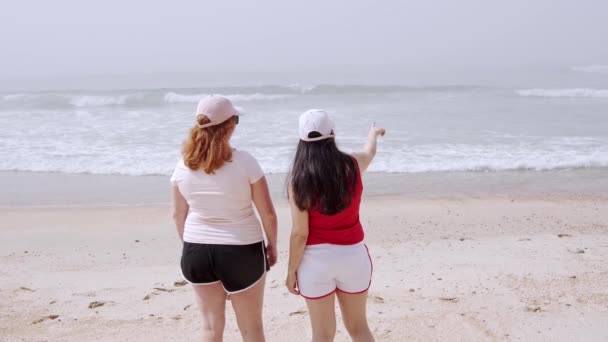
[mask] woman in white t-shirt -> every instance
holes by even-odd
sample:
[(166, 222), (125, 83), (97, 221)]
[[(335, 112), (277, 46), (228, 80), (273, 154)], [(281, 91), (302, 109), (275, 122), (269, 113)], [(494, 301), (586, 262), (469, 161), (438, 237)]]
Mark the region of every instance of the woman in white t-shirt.
[[(174, 207), (174, 217), (178, 233), (183, 242), (181, 268), (184, 278), (193, 285), (202, 317), (203, 341), (222, 341), (225, 322), (225, 306), (227, 294), (230, 296), (243, 339), (249, 341), (264, 341), (262, 314), (265, 274), (276, 262), (277, 219), (263, 172), (256, 160), (249, 153), (232, 149), (229, 141), (239, 120), (239, 113), (228, 99), (220, 96), (210, 96), (199, 101), (195, 116), (197, 124), (191, 129), (183, 149), (183, 157), (176, 167), (172, 176)], [(255, 215), (252, 202), (256, 207), (262, 222), (262, 226)], [(268, 243), (265, 247), (263, 230)]]

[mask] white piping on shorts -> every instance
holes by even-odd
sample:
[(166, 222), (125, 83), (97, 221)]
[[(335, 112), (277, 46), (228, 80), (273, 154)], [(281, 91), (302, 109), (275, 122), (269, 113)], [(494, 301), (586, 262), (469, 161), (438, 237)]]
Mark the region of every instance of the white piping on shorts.
[(180, 266), (180, 272), (182, 275), (183, 279), (187, 282), (192, 285), (198, 286), (202, 286), (215, 284), (219, 282), (221, 281), (219, 280), (215, 281), (206, 283), (194, 283), (190, 281), (184, 276), (183, 271)]
[(265, 250), (265, 245), (263, 241), (262, 242), (262, 247), (263, 261), (264, 259), (263, 266), (263, 272), (260, 278), (257, 280), (251, 285), (244, 289), (238, 290), (239, 291), (230, 292), (224, 288), (225, 292), (230, 295), (237, 294), (248, 290), (252, 288), (258, 284), (265, 276), (267, 272), (266, 271), (267, 267), (266, 264), (267, 260)]

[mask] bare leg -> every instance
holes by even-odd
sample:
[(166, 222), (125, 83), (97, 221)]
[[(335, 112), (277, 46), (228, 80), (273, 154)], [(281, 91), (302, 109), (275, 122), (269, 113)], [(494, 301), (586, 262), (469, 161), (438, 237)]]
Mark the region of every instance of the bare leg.
[(335, 302), (335, 295), (332, 293), (331, 295), (318, 299), (307, 299), (306, 301), (310, 316), (313, 337), (312, 342), (330, 342), (334, 340), (336, 329)]
[(346, 329), (351, 337), (353, 342), (373, 342), (374, 339), (367, 322), (366, 311), (367, 295), (367, 291), (359, 294), (351, 294), (337, 291), (338, 300), (342, 313), (343, 319)]
[(202, 340), (205, 342), (221, 342), (223, 339), (223, 335), (225, 323), (225, 312), (226, 294), (220, 282), (208, 285), (193, 285), (198, 306), (202, 316)]
[(262, 313), (265, 283), (265, 274), (263, 279), (262, 279), (250, 289), (242, 292), (230, 295), (232, 304), (236, 317), (238, 326), (244, 342), (264, 342), (265, 338), (263, 328), (263, 322)]

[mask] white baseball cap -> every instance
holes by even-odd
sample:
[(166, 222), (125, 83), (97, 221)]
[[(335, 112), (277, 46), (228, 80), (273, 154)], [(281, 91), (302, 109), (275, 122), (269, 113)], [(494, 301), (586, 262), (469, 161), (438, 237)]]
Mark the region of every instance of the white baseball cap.
[(199, 101), (195, 114), (195, 119), (200, 115), (205, 115), (211, 122), (202, 125), (198, 124), (199, 128), (203, 128), (221, 124), (232, 117), (241, 115), (229, 99), (218, 95), (212, 95), (204, 98)]
[[(334, 127), (334, 123), (327, 112), (323, 110), (311, 109), (302, 114), (299, 119), (299, 135), (301, 140), (308, 142), (317, 141), (335, 137)], [(318, 132), (321, 136), (312, 138), (308, 135), (313, 132)]]

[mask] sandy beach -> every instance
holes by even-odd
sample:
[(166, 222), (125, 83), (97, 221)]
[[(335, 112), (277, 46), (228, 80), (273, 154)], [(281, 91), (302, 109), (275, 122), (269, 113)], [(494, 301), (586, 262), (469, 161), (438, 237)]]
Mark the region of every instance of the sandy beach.
[[(0, 342), (150, 342), (201, 341), (201, 318), (192, 286), (183, 279), (180, 264), (183, 245), (173, 221), (171, 177), (193, 209), (188, 221), (188, 241), (259, 242), (248, 204), (247, 182), (265, 174), (278, 217), (278, 263), (266, 274), (263, 316), (267, 342), (311, 342), (310, 316), (304, 298), (290, 293), (285, 286), (292, 220), (287, 199), (287, 174), (302, 171), (302, 186), (295, 186), (298, 196), (320, 199), (317, 184), (361, 177), (364, 189), (359, 214), (373, 266), (367, 311), (369, 325), (377, 342), (468, 342), (487, 341), (608, 342), (608, 43), (608, 1), (189, 1), (0, 1)], [(340, 217), (312, 219), (312, 226), (354, 228), (337, 232), (326, 241), (345, 243), (361, 236), (355, 212), (359, 197), (359, 181), (356, 195)], [(224, 342), (242, 341), (228, 297)], [(345, 159), (334, 149), (334, 142), (340, 151), (356, 157), (359, 176), (330, 164)], [(190, 167), (204, 159), (203, 169), (217, 171), (213, 177), (185, 174), (184, 155)], [(351, 341), (337, 305), (337, 342)], [(216, 266), (233, 248), (213, 248), (208, 262)], [(258, 183), (253, 192), (264, 213), (270, 206)], [(229, 221), (244, 227), (239, 233), (221, 231)], [(185, 205), (176, 193), (180, 229)], [(348, 277), (342, 290), (361, 291)], [(235, 279), (235, 290), (244, 290), (246, 279)], [(324, 256), (311, 269), (337, 258)], [(328, 208), (333, 200), (320, 200)]]
[[(546, 182), (547, 174), (530, 172), (514, 177), (520, 181), (507, 182), (510, 176), (494, 176), (491, 182), (478, 173), (478, 189), (464, 178), (437, 177), (437, 184), (404, 177), (403, 182), (394, 182), (399, 176), (386, 177), (394, 184), (419, 184), (419, 191), (367, 191), (361, 214), (374, 264), (374, 273), (368, 308), (370, 323), (378, 341), (608, 341), (608, 206), (606, 170), (590, 174), (561, 174)], [(113, 196), (98, 195), (102, 188), (118, 182), (88, 176), (88, 182), (67, 176), (71, 182), (88, 184), (88, 189), (57, 190), (57, 194), (73, 192), (84, 198), (100, 198), (90, 203), (53, 196), (53, 186), (47, 187), (45, 199), (10, 196), (20, 184), (36, 184), (38, 175), (30, 176), (4, 174), (5, 192), (0, 210), (0, 341), (190, 341), (198, 339), (198, 316), (190, 286), (183, 283), (178, 267), (180, 248), (172, 222), (164, 180), (150, 180), (159, 192), (136, 204), (132, 190)], [(290, 215), (281, 191), (280, 181), (275, 179), (273, 187), (280, 225), (280, 261), (268, 274), (264, 315), (268, 341), (306, 341), (311, 339), (305, 301), (288, 293), (284, 286)], [(240, 341), (232, 313), (228, 310), (226, 341)], [(365, 182), (367, 187), (389, 186), (373, 176)], [(342, 324), (338, 324), (337, 342), (349, 340)], [(108, 198), (125, 198), (124, 203), (110, 202)], [(564, 177), (571, 180), (566, 186), (560, 182)]]

